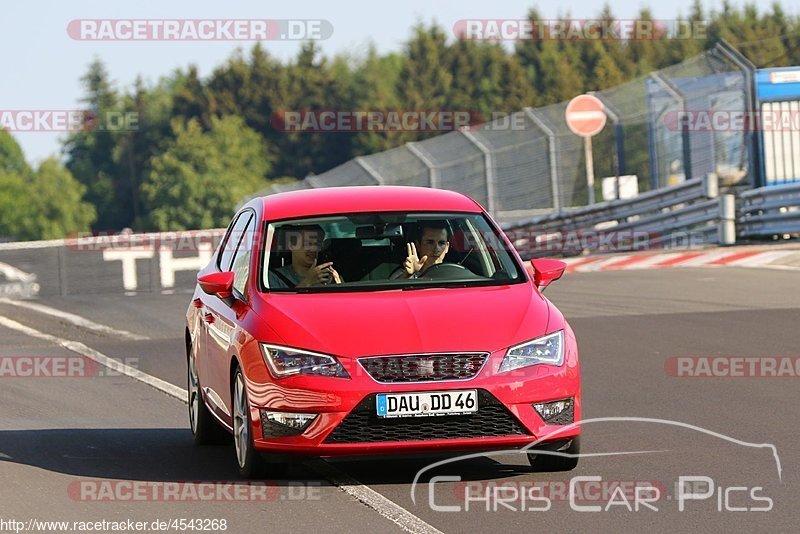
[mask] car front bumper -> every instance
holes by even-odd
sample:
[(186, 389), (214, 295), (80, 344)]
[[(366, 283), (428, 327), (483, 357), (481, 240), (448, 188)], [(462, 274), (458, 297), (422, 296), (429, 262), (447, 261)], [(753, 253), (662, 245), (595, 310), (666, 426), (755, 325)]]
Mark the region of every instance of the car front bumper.
[[(546, 424), (534, 408), (532, 404), (572, 398), (574, 422), (580, 421), (581, 408), (580, 377), (577, 352), (567, 345), (563, 366), (538, 365), (502, 373), (497, 372), (505, 352), (501, 351), (490, 354), (482, 370), (471, 380), (392, 384), (378, 383), (353, 359), (340, 360), (352, 378), (342, 379), (303, 375), (276, 380), (270, 376), (264, 365), (255, 365), (246, 373), (255, 448), (265, 452), (318, 456), (345, 456), (378, 454), (456, 452), (523, 448), (531, 444), (545, 445), (580, 435), (578, 424)], [(454, 391), (479, 389), (478, 416), (444, 416), (379, 420), (375, 414), (374, 394), (433, 391)], [(315, 420), (299, 435), (284, 437), (264, 437), (262, 430), (262, 410), (318, 414)], [(492, 414), (504, 419), (496, 425), (497, 431), (493, 432)], [(350, 432), (342, 432), (343, 424), (348, 424)], [(365, 428), (363, 433), (358, 432), (358, 424)], [(469, 428), (478, 429), (471, 436)], [(481, 409), (493, 412), (482, 414)]]

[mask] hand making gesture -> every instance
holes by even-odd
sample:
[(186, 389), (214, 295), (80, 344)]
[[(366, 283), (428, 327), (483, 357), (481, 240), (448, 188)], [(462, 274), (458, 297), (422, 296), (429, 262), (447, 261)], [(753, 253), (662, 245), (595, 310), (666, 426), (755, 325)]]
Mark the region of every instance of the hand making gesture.
[(412, 242), (407, 244), (407, 256), (403, 264), (403, 266), (405, 273), (409, 277), (421, 271), (421, 270), (428, 258), (428, 256), (423, 256), (422, 258), (418, 258), (416, 247), (416, 245)]
[(340, 275), (333, 267), (333, 262), (327, 262), (317, 266), (317, 260), (314, 259), (313, 263), (301, 281), (297, 285), (297, 287), (309, 287), (315, 285), (329, 285), (332, 281), (337, 284), (341, 284), (342, 282)]

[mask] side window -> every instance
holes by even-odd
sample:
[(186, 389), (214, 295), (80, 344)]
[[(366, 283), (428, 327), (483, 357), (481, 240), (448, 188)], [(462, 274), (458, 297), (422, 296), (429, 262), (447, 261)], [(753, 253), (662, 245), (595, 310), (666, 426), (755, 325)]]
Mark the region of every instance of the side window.
[(240, 295), (244, 295), (245, 287), (249, 274), (250, 263), (252, 248), (254, 241), (254, 217), (250, 215), (247, 225), (244, 230), (238, 246), (236, 250), (231, 269), (234, 273), (234, 280), (233, 287), (238, 291)]
[(239, 215), (222, 242), (217, 265), (221, 272), (229, 271), (230, 269), (233, 256), (244, 233), (245, 228), (252, 216), (251, 211), (245, 211)]

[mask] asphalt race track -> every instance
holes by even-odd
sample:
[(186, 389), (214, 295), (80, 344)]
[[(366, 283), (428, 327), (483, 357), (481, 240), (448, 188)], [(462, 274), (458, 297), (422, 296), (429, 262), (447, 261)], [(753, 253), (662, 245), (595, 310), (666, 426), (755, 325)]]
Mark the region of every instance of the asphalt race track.
[[(412, 483), (418, 471), (440, 458), (395, 458), (296, 463), (285, 479), (246, 487), (238, 480), (232, 444), (198, 449), (192, 445), (185, 403), (128, 376), (50, 377), (0, 377), (0, 517), (6, 520), (101, 521), (171, 521), (177, 519), (225, 519), (228, 532), (318, 531), (322, 532), (411, 530), (422, 532), (621, 531), (799, 531), (800, 377), (671, 377), (670, 357), (800, 357), (800, 271), (733, 268), (574, 273), (553, 285), (546, 293), (569, 319), (577, 335), (582, 359), (584, 421), (582, 458), (579, 467), (571, 473), (533, 473), (524, 455), (507, 453), (451, 462), (424, 473), (412, 496)], [(148, 374), (185, 389), (182, 320), (189, 298), (188, 294), (49, 297), (37, 302), (134, 335), (92, 330), (36, 310), (0, 302), (0, 356), (74, 357), (57, 339), (75, 341)], [(700, 477), (713, 484), (675, 487), (682, 477)], [(184, 482), (175, 498), (158, 498), (174, 482)], [(631, 485), (658, 489), (658, 494), (643, 492), (640, 504)], [(216, 489), (211, 501), (198, 496), (199, 487)], [(428, 483), (432, 476), (458, 476), (462, 480)], [(688, 500), (691, 491), (706, 498)], [(573, 477), (601, 477), (590, 482)], [(43, 340), (33, 332), (55, 336)]]

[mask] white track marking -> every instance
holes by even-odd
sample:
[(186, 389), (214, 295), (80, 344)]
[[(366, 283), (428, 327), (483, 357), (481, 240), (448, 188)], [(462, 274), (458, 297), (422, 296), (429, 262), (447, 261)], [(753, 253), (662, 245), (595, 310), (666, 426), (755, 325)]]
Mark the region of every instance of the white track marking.
[(716, 251), (705, 253), (699, 256), (694, 257), (673, 265), (673, 267), (692, 267), (709, 266), (712, 262), (726, 258), (738, 253), (727, 250), (723, 251)]
[(19, 300), (12, 300), (4, 298), (0, 298), (0, 303), (29, 309), (44, 314), (65, 320), (77, 326), (88, 330), (116, 336), (124, 339), (140, 341), (149, 339), (148, 337), (117, 329), (97, 323), (80, 316), (37, 303)]
[(764, 252), (728, 263), (728, 266), (747, 267), (765, 267), (771, 262), (779, 259), (794, 253), (794, 251), (767, 251), (769, 252)]
[(654, 254), (647, 258), (625, 267), (622, 268), (625, 270), (629, 270), (644, 269), (656, 267), (657, 268), (659, 264), (676, 258), (682, 255), (682, 253), (669, 253), (665, 254)]
[(82, 343), (68, 340), (44, 333), (3, 316), (0, 316), (0, 325), (23, 333), (32, 337), (44, 340), (88, 358), (121, 374), (131, 377), (182, 401), (187, 402), (187, 391), (179, 387), (115, 360), (87, 346)]
[(5, 454), (4, 453), (0, 453), (0, 459), (6, 459), (10, 460), (14, 459), (12, 457)]
[[(321, 460), (317, 460), (310, 465), (341, 490), (408, 532), (423, 534), (442, 534), (440, 531), (376, 491), (362, 484), (337, 468)], [(55, 344), (81, 355), (122, 374), (144, 383), (186, 404), (188, 396), (187, 391), (170, 383), (121, 363), (81, 343), (68, 340), (44, 333), (0, 315), (0, 325)]]
[(11, 281), (34, 282), (36, 279), (36, 275), (31, 273), (27, 273), (9, 264), (0, 262), (0, 274), (3, 274), (7, 279)]
[(586, 261), (585, 257), (577, 257), (561, 259), (567, 264), (571, 272), (588, 272), (622, 270), (633, 270), (688, 267), (738, 267), (765, 268), (781, 270), (800, 270), (800, 266), (786, 266), (773, 263), (783, 258), (793, 255), (800, 255), (800, 251), (796, 250), (766, 251), (759, 251), (754, 254), (727, 263), (712, 265), (715, 261), (722, 260), (741, 253), (737, 250), (727, 249), (725, 250), (714, 250), (690, 257), (680, 262), (667, 265), (663, 264), (683, 255), (692, 254), (692, 251), (652, 254), (625, 265), (615, 266), (638, 256), (629, 254), (617, 254), (609, 257), (595, 256), (595, 261)]
[(628, 259), (631, 255), (627, 254), (623, 254), (621, 255), (616, 255), (583, 265), (579, 265), (574, 269), (579, 272), (592, 272), (604, 270), (605, 268), (614, 264)]
[(441, 531), (424, 521), (407, 510), (374, 490), (356, 480), (329, 463), (319, 460), (309, 462), (312, 467), (342, 490), (378, 513), (396, 524), (405, 531), (409, 532), (427, 534), (442, 534)]

